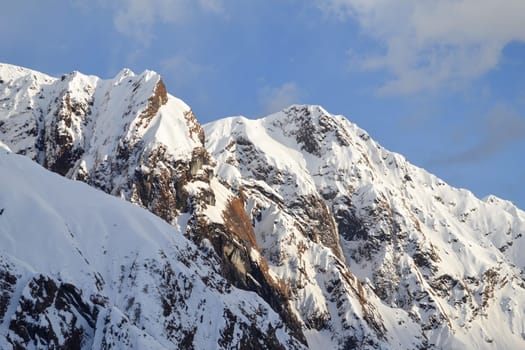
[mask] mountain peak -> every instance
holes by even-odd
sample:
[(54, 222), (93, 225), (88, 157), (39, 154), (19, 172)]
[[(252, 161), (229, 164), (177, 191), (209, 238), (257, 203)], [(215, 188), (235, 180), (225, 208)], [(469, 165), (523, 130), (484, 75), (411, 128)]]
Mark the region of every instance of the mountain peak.
[[(40, 82), (50, 82), (56, 79), (48, 75), (31, 69), (0, 62), (0, 89), (4, 88), (8, 88), (13, 84), (20, 86), (23, 80), (27, 84), (35, 83)], [(17, 84), (16, 81), (20, 81)]]
[(125, 78), (128, 77), (134, 77), (135, 75), (135, 74), (131, 69), (127, 68), (123, 68), (115, 77), (114, 80), (116, 81), (120, 81)]
[(352, 141), (351, 131), (358, 128), (342, 116), (334, 115), (319, 105), (292, 105), (282, 111), (269, 116), (263, 119), (269, 124), (282, 130), (283, 134), (289, 136), (294, 136), (297, 143), (301, 145), (301, 149), (314, 156), (320, 157), (331, 147), (330, 144), (334, 142), (344, 147), (350, 145)]
[(332, 115), (324, 109), (321, 105), (301, 104), (294, 104), (280, 111), (286, 114), (300, 114), (301, 111), (303, 115), (309, 116), (313, 118), (323, 115)]

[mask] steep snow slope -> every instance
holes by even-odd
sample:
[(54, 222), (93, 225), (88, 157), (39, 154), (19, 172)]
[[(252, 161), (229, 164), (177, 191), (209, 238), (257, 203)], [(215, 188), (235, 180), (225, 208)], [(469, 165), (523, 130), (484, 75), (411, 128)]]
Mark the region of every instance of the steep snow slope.
[(260, 120), (249, 120), (242, 117), (228, 118), (206, 125), (207, 147), (217, 162), (217, 176), (245, 197), (246, 209), (253, 221), (258, 245), (270, 264), (270, 269), (292, 286), (294, 306), (307, 326), (310, 346), (317, 341), (332, 342), (334, 346), (413, 348), (421, 347), (518, 348), (525, 346), (525, 285), (523, 280), (525, 213), (509, 203), (493, 197), (481, 202), (466, 190), (454, 189), (432, 175), (409, 164), (402, 156), (387, 151), (371, 139), (368, 134), (341, 116), (335, 116), (316, 106), (295, 106)]
[(142, 209), (81, 184), (62, 178), (45, 170), (28, 159), (8, 152), (5, 146), (0, 145), (0, 299), (0, 348), (77, 348), (88, 349), (111, 348), (119, 349), (230, 348), (240, 346), (255, 348), (302, 347), (287, 331), (277, 314), (257, 295), (236, 289), (220, 276), (216, 257), (212, 249), (204, 246), (200, 249), (182, 236), (180, 227), (185, 227), (186, 216), (180, 216), (175, 228)]

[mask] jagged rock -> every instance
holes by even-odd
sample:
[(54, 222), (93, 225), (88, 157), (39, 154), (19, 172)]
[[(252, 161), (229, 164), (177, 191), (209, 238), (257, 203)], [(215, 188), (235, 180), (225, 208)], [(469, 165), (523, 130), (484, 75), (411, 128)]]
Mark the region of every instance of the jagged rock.
[(98, 311), (89, 301), (83, 300), (81, 291), (71, 284), (58, 283), (47, 276), (40, 275), (31, 279), (24, 289), (19, 301), (17, 310), (9, 324), (9, 333), (6, 340), (16, 348), (42, 347), (49, 348), (78, 349), (82, 346), (87, 347), (92, 344)]

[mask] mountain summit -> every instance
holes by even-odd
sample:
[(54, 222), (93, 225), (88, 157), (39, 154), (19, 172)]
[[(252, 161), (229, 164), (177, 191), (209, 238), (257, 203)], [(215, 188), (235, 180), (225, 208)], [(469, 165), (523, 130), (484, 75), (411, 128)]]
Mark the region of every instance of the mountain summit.
[[(332, 348), (341, 349), (520, 348), (525, 346), (525, 260), (523, 256), (525, 213), (510, 203), (492, 196), (480, 201), (469, 191), (456, 189), (377, 144), (367, 133), (341, 116), (332, 115), (320, 106), (294, 106), (261, 119), (227, 118), (201, 126), (187, 104), (168, 94), (160, 76), (150, 70), (138, 75), (126, 69), (108, 81), (76, 72), (56, 78), (15, 66), (0, 64), (0, 127), (1, 155), (0, 236), (0, 343), (3, 348), (253, 348), (267, 349)], [(107, 193), (63, 179), (12, 153), (25, 155), (49, 170)], [(144, 208), (129, 205), (106, 194), (114, 195)]]

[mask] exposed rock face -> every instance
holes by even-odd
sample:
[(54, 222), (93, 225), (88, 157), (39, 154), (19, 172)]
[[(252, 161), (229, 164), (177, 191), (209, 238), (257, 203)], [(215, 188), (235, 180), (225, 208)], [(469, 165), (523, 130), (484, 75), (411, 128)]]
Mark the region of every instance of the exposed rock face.
[(291, 308), (289, 302), (290, 290), (283, 280), (270, 272), (265, 258), (261, 255), (250, 220), (245, 212), (242, 199), (238, 197), (233, 197), (228, 200), (222, 213), (225, 222), (210, 222), (203, 212), (199, 210), (189, 226), (189, 231), (195, 241), (205, 240), (210, 242), (214, 249), (220, 257), (221, 265), (221, 274), (238, 288), (254, 291), (264, 299), (282, 318), (296, 339), (305, 344), (306, 340), (302, 331), (302, 325)]
[(11, 300), (11, 296), (15, 291), (17, 281), (18, 281), (19, 276), (14, 275), (15, 269), (14, 265), (6, 264), (2, 259), (2, 264), (0, 268), (0, 323), (3, 323), (5, 319), (6, 313), (8, 310), (8, 306)]
[[(157, 114), (160, 108), (168, 102), (168, 97), (165, 85), (161, 79), (159, 79), (156, 84), (152, 96), (148, 98), (147, 102), (146, 107), (139, 116), (138, 119), (137, 126), (142, 126), (147, 127), (151, 121)], [(137, 89), (141, 86), (137, 85), (135, 89)]]
[[(300, 174), (288, 165), (287, 159), (279, 160), (286, 156), (286, 152), (277, 149), (275, 154), (268, 154), (264, 148), (250, 138), (258, 139), (261, 128), (255, 127), (253, 135), (245, 127), (248, 120), (238, 119), (225, 126), (220, 124), (209, 128), (210, 150), (215, 153), (218, 165), (218, 175), (245, 198), (245, 209), (250, 217), (261, 253), (267, 260), (271, 271), (282, 279), (289, 288), (293, 307), (308, 330), (329, 331), (335, 339), (335, 346), (378, 346), (385, 335), (385, 328), (376, 307), (367, 299), (370, 294), (345, 266), (335, 222), (326, 203), (317, 191), (309, 189), (307, 184), (298, 184)], [(224, 148), (213, 148), (215, 142), (228, 146)], [(224, 132), (224, 140), (214, 138)]]
[(98, 311), (92, 303), (83, 299), (81, 291), (71, 284), (59, 283), (48, 277), (40, 275), (33, 278), (23, 290), (16, 312), (9, 325), (9, 331), (12, 338), (8, 336), (8, 341), (16, 348), (27, 348), (33, 345), (37, 347), (48, 348), (81, 349), (80, 344), (92, 344)]

